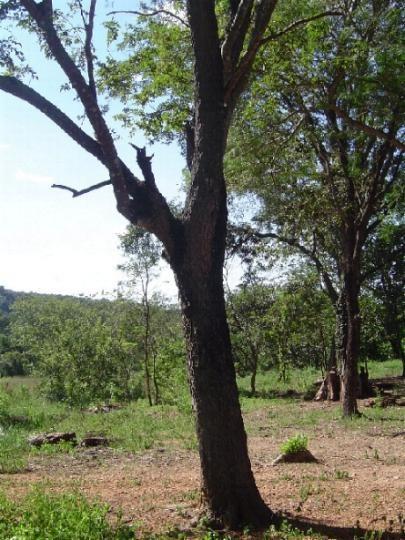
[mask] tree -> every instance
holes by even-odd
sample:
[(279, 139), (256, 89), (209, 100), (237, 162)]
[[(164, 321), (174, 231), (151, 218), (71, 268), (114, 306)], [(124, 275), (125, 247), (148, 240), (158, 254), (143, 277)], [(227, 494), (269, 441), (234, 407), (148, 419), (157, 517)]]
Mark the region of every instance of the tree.
[(387, 219), (376, 231), (370, 239), (365, 258), (365, 287), (372, 293), (380, 308), (377, 312), (380, 323), (392, 348), (393, 357), (402, 360), (402, 376), (405, 377), (405, 354), (403, 348), (405, 308), (404, 302), (405, 272), (403, 255), (404, 251), (405, 227), (404, 222), (396, 216), (391, 216), (391, 219)]
[[(186, 128), (185, 144), (190, 180), (186, 203), (180, 216), (174, 214), (159, 190), (153, 173), (151, 160), (144, 149), (137, 149), (137, 161), (144, 180), (138, 179), (118, 156), (112, 135), (103, 116), (98, 100), (93, 43), (96, 0), (90, 0), (87, 13), (80, 1), (69, 4), (71, 12), (67, 14), (53, 8), (52, 1), (11, 0), (0, 2), (0, 15), (18, 17), (27, 28), (37, 34), (45, 52), (59, 64), (81, 103), (95, 136), (91, 137), (51, 102), (10, 73), (0, 77), (0, 89), (28, 102), (39, 110), (107, 168), (110, 180), (83, 190), (60, 186), (78, 196), (107, 184), (112, 184), (119, 212), (132, 223), (155, 235), (164, 245), (165, 255), (174, 273), (179, 290), (187, 347), (190, 384), (195, 414), (202, 474), (202, 494), (209, 513), (215, 521), (234, 528), (247, 524), (258, 526), (269, 523), (273, 515), (265, 505), (255, 485), (247, 450), (246, 436), (240, 411), (230, 339), (226, 316), (223, 285), (223, 268), (227, 219), (227, 200), (223, 166), (228, 131), (239, 97), (248, 84), (252, 66), (258, 51), (266, 42), (265, 33), (278, 0), (246, 0), (218, 3), (213, 0), (188, 0), (185, 4), (187, 31), (193, 57), (193, 98)], [(81, 48), (75, 57), (70, 53), (63, 22), (72, 18), (71, 13), (77, 5), (83, 19), (82, 41), (74, 41)], [(8, 48), (3, 46), (1, 50), (7, 70), (13, 65)], [(169, 24), (162, 11), (158, 10), (163, 25)]]
[(143, 360), (146, 394), (150, 405), (159, 403), (160, 397), (157, 379), (156, 366), (156, 341), (152, 333), (153, 313), (153, 305), (150, 288), (151, 282), (155, 274), (155, 268), (160, 258), (161, 246), (159, 242), (149, 233), (133, 226), (129, 226), (125, 235), (120, 236), (121, 243), (121, 247), (127, 259), (126, 263), (120, 266), (120, 269), (125, 271), (128, 275), (129, 280), (128, 284), (131, 288), (133, 293), (136, 288), (140, 285), (140, 298), (142, 309), (142, 320), (140, 325), (143, 333)]
[(242, 376), (251, 375), (251, 394), (255, 395), (256, 389), (255, 385), (257, 372), (272, 368), (279, 370), (280, 377), (286, 378), (290, 367), (301, 367), (312, 366), (325, 372), (328, 366), (333, 333), (333, 314), (327, 297), (320, 287), (318, 276), (304, 267), (290, 274), (285, 282), (272, 286), (264, 281), (248, 279), (227, 297), (232, 342), (234, 347), (237, 372)]
[[(334, 306), (337, 316), (337, 347), (341, 368), (343, 413), (346, 417), (357, 414), (356, 392), (361, 320), (359, 302), (360, 287), (362, 282), (362, 257), (367, 241), (395, 200), (392, 194), (403, 173), (403, 144), (400, 139), (403, 131), (404, 115), (399, 55), (401, 35), (400, 5), (396, 2), (371, 2), (365, 0), (341, 4), (342, 17), (323, 18), (292, 34), (293, 20), (302, 4), (286, 4), (279, 13), (281, 29), (273, 31), (275, 46), (262, 51), (257, 63), (259, 74), (246, 96), (246, 105), (233, 133), (227, 171), (239, 189), (254, 191), (264, 203), (259, 218), (263, 228), (255, 236), (279, 241), (308, 258), (317, 269)], [(314, 3), (305, 3), (309, 13), (314, 10)], [(332, 7), (332, 2), (325, 2), (326, 9)]]
[(273, 290), (257, 280), (250, 279), (248, 283), (244, 283), (236, 290), (228, 293), (227, 298), (228, 316), (237, 372), (241, 376), (250, 375), (250, 396), (256, 396), (256, 379), (258, 371), (264, 364), (265, 357), (271, 354), (268, 337), (269, 330), (267, 314), (274, 300)]
[(137, 344), (129, 339), (122, 324), (125, 314), (126, 306), (121, 303), (44, 295), (27, 295), (15, 301), (12, 306), (10, 318), (10, 341), (15, 350), (21, 351), (25, 356), (35, 358), (34, 369), (42, 376), (44, 393), (51, 399), (65, 401), (71, 404), (83, 406), (93, 402), (117, 399), (130, 399), (135, 397), (133, 379), (139, 367), (135, 362), (128, 361), (128, 357), (133, 359)]

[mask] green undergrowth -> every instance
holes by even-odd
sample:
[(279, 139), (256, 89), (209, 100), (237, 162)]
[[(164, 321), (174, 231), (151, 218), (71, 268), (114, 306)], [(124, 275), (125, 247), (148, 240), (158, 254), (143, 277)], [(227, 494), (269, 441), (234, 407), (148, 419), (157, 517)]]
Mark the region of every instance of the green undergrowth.
[[(0, 379), (0, 473), (14, 473), (25, 469), (28, 465), (30, 457), (34, 455), (75, 452), (71, 445), (64, 444), (36, 449), (29, 446), (26, 438), (35, 433), (58, 431), (75, 431), (79, 441), (87, 433), (104, 435), (116, 451), (140, 452), (158, 447), (197, 449), (193, 416), (189, 404), (185, 402), (182, 406), (166, 405), (150, 407), (144, 399), (130, 403), (108, 413), (95, 413), (70, 407), (66, 404), (49, 402), (39, 394), (38, 380), (16, 378), (11, 379)], [(247, 397), (246, 393), (241, 393), (241, 404), (247, 430), (249, 435), (276, 436), (284, 439), (293, 433), (302, 432), (312, 437), (313, 433), (320, 429), (332, 437), (334, 426), (339, 425), (349, 430), (365, 430), (376, 429), (380, 432), (389, 434), (404, 427), (403, 410), (397, 407), (362, 409), (362, 417), (343, 421), (340, 405), (326, 406), (305, 403), (293, 393), (283, 397)], [(265, 388), (267, 395), (274, 395), (270, 389), (289, 389), (294, 392), (304, 388), (308, 381), (312, 382), (320, 376), (309, 369), (290, 373), (290, 383), (278, 381), (275, 373), (262, 374), (258, 379), (258, 389)], [(387, 361), (383, 363), (369, 363), (370, 376), (375, 378), (384, 375), (397, 375), (400, 371), (400, 362)]]
[(64, 494), (58, 495), (45, 493), (36, 488), (22, 500), (15, 502), (7, 498), (4, 494), (0, 493), (0, 538), (18, 540), (48, 540), (52, 539), (75, 540), (125, 540), (134, 538), (134, 531), (119, 520), (113, 525), (109, 523), (107, 516), (109, 509), (107, 505), (88, 501), (81, 494)]
[(302, 451), (306, 450), (308, 445), (308, 437), (302, 434), (298, 434), (290, 438), (281, 445), (280, 450), (282, 454), (293, 454)]
[(104, 435), (110, 442), (110, 446), (118, 450), (137, 452), (160, 446), (173, 446), (188, 448), (196, 448), (194, 426), (191, 410), (186, 407), (179, 409), (173, 406), (159, 406), (151, 407), (143, 400), (127, 404), (121, 408), (108, 413), (95, 413), (70, 407), (62, 403), (52, 403), (44, 399), (35, 388), (30, 389), (26, 386), (10, 385), (6, 387), (0, 384), (0, 473), (13, 473), (26, 469), (30, 455), (63, 453), (75, 451), (70, 444), (45, 445), (38, 449), (29, 446), (27, 439), (30, 435), (43, 432), (64, 431), (74, 431), (79, 441), (85, 435), (90, 433)]
[[(13, 501), (0, 491), (0, 538), (14, 540), (128, 540), (136, 538), (140, 540), (198, 539), (203, 540), (231, 540), (235, 539), (246, 540), (259, 537), (247, 528), (241, 533), (220, 532), (207, 529), (201, 526), (196, 529), (184, 531), (178, 530), (172, 530), (165, 533), (149, 533), (138, 531), (136, 525), (131, 525), (124, 523), (120, 515), (111, 516), (108, 505), (95, 501), (89, 501), (81, 494), (77, 492), (60, 494), (48, 493), (38, 486), (23, 498), (17, 501)], [(279, 528), (273, 527), (259, 534), (262, 540), (316, 539), (323, 538), (310, 531), (305, 534), (285, 522)]]

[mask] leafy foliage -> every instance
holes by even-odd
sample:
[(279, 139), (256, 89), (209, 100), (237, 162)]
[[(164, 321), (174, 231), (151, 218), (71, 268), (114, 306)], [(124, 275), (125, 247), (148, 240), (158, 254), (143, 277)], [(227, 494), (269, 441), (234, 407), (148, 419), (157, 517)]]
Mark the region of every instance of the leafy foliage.
[[(100, 86), (112, 97), (118, 97), (124, 104), (123, 111), (116, 116), (126, 126), (133, 129), (139, 128), (149, 135), (152, 140), (161, 140), (169, 142), (176, 138), (183, 139), (185, 122), (191, 118), (193, 96), (192, 91), (192, 56), (189, 29), (178, 21), (163, 15), (159, 17), (139, 17), (136, 25), (129, 24), (123, 33), (119, 32), (119, 24), (114, 20), (107, 23), (108, 36), (110, 44), (116, 44), (118, 51), (128, 53), (124, 60), (115, 58), (111, 55), (99, 67)], [(174, 10), (179, 7), (180, 2), (170, 1)]]
[(130, 354), (132, 345), (126, 341), (114, 319), (114, 315), (107, 310), (108, 304), (99, 304), (71, 298), (51, 298), (38, 296), (24, 299), (14, 303), (11, 318), (11, 337), (14, 343), (26, 350), (30, 350), (38, 359), (37, 369), (43, 378), (43, 387), (46, 394), (50, 398), (83, 405), (92, 401), (113, 399), (119, 393), (121, 397), (131, 397), (131, 375), (133, 369), (127, 359)]
[(181, 388), (185, 381), (185, 352), (177, 309), (172, 306), (166, 305), (163, 297), (153, 292), (153, 281), (159, 271), (159, 264), (161, 257), (162, 246), (151, 234), (135, 226), (129, 226), (125, 234), (121, 236), (121, 248), (125, 257), (125, 263), (119, 267), (127, 274), (127, 294), (130, 298), (137, 299), (139, 303), (138, 320), (134, 319), (132, 322), (138, 330), (139, 352), (142, 358), (145, 393), (149, 401), (150, 405), (159, 403), (166, 399), (172, 402), (176, 400), (173, 395), (173, 387), (177, 387), (175, 392), (182, 393)]
[(308, 440), (307, 435), (299, 434), (293, 437), (292, 437), (282, 444), (280, 449), (282, 454), (293, 454), (307, 449), (308, 444)]
[[(242, 286), (228, 297), (228, 307), (232, 341), (236, 357), (236, 365), (238, 373), (242, 377), (250, 374), (253, 381), (258, 372), (276, 368), (282, 378), (287, 378), (290, 368), (309, 366), (326, 370), (334, 331), (334, 315), (328, 299), (319, 286), (319, 280), (316, 274), (302, 271), (291, 275), (286, 282), (277, 286), (269, 286), (264, 282)], [(250, 392), (254, 394), (254, 386)]]

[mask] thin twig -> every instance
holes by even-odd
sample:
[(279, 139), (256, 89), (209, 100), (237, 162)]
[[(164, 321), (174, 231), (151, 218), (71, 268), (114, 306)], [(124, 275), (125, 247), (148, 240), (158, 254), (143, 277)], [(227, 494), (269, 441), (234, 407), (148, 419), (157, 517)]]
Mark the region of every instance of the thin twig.
[(344, 14), (339, 11), (325, 11), (316, 15), (295, 21), (286, 27), (282, 30), (278, 32), (272, 33), (260, 40), (260, 45), (263, 45), (270, 41), (276, 40), (287, 33), (303, 25), (316, 20), (329, 16), (341, 16)]
[(57, 188), (66, 190), (71, 192), (73, 198), (83, 195), (87, 193), (101, 188), (112, 184), (111, 180), (107, 180), (91, 186), (87, 188), (81, 190), (77, 190), (68, 186), (56, 184), (54, 184), (50, 187), (54, 188)]
[(160, 14), (164, 14), (171, 17), (175, 19), (183, 25), (189, 29), (189, 24), (182, 18), (174, 13), (164, 9), (159, 9), (161, 10), (157, 10), (150, 12), (145, 12), (130, 10), (120, 10), (108, 12), (107, 15), (124, 14), (131, 14), (140, 16), (145, 17), (155, 16)]

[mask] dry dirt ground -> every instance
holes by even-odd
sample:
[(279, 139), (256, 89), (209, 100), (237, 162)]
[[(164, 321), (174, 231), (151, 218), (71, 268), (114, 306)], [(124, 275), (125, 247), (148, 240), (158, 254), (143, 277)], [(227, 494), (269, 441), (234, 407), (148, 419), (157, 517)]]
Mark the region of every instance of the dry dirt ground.
[[(310, 439), (309, 448), (320, 461), (314, 464), (280, 464), (274, 467), (270, 464), (276, 456), (281, 442), (295, 433), (284, 430), (283, 439), (269, 433), (259, 411), (254, 411), (259, 436), (250, 437), (249, 442), (252, 464), (259, 489), (268, 505), (285, 516), (343, 529), (359, 527), (370, 530), (394, 530), (398, 539), (405, 515), (405, 432), (398, 431), (388, 434), (374, 424), (370, 429), (355, 430), (347, 429), (337, 422), (315, 429)], [(125, 521), (138, 524), (140, 530), (158, 532), (172, 528), (187, 529), (199, 511), (199, 471), (197, 454), (190, 451), (160, 448), (135, 455), (119, 452), (106, 448), (76, 450), (73, 454), (34, 457), (30, 463), (30, 470), (24, 473), (0, 476), (0, 486), (11, 496), (17, 497), (37, 483), (45, 484), (48, 489), (54, 491), (78, 489), (87, 496), (100, 499), (110, 504), (112, 514), (122, 510)], [(303, 403), (301, 407), (333, 407), (338, 405)], [(336, 532), (330, 535), (335, 538), (350, 537), (351, 533), (343, 534)]]

